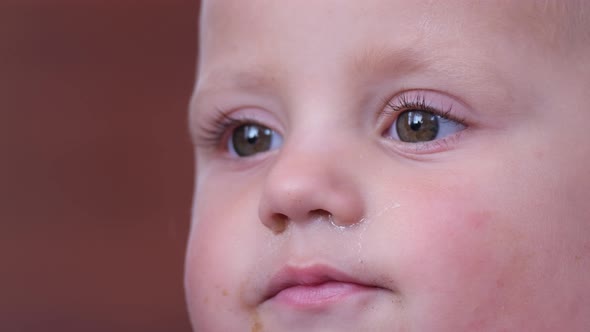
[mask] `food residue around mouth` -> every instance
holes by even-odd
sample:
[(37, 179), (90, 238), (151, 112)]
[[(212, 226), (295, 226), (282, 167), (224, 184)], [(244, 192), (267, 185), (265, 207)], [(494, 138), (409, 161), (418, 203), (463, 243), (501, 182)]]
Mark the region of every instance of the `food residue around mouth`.
[(263, 326), (260, 320), (258, 313), (255, 310), (252, 315), (252, 319), (253, 323), (252, 322), (251, 332), (262, 332)]

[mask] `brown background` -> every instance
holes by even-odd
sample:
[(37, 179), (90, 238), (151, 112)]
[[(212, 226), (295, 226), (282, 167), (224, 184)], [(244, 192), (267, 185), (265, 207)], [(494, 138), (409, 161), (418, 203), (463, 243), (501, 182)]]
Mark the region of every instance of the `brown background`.
[(191, 146), (186, 127), (186, 111), (194, 77), (197, 0), (130, 1), (0, 0), (0, 331), (189, 331), (182, 286), (183, 257), (189, 223), (193, 167)]

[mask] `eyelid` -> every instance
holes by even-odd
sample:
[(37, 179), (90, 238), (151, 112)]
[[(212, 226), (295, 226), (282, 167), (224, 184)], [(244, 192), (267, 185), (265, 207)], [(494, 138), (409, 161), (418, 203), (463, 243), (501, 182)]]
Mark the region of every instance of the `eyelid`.
[[(431, 90), (406, 90), (385, 101), (381, 112), (379, 113), (377, 127), (381, 136), (389, 128), (394, 125), (401, 113), (412, 108), (412, 106), (417, 104), (425, 110), (452, 121), (456, 122), (465, 127), (464, 129), (452, 135), (431, 141), (411, 143), (399, 141), (389, 138), (385, 140), (387, 148), (393, 148), (396, 152), (401, 153), (411, 158), (420, 155), (432, 154), (437, 152), (441, 152), (449, 149), (459, 142), (459, 138), (473, 127), (472, 119), (468, 106), (459, 100), (444, 93)], [(406, 108), (402, 105), (410, 105)]]
[(244, 124), (254, 124), (266, 127), (281, 135), (282, 127), (279, 122), (270, 112), (260, 108), (247, 106), (231, 109), (216, 108), (201, 115), (199, 120), (193, 137), (195, 146), (205, 149), (226, 153), (229, 151), (224, 151), (232, 130)]
[(425, 110), (470, 127), (472, 125), (469, 120), (468, 115), (469, 114), (468, 107), (459, 100), (446, 94), (440, 92), (429, 90), (408, 90), (398, 94), (387, 100), (379, 117), (378, 124), (380, 129), (387, 125), (384, 122), (394, 121), (400, 113), (405, 110), (402, 105), (407, 104), (414, 104), (418, 102), (425, 105)]

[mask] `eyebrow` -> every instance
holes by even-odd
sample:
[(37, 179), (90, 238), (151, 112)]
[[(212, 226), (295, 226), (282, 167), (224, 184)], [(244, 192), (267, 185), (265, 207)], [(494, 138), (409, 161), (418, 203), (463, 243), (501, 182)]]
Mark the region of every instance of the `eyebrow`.
[(231, 68), (215, 69), (208, 72), (203, 76), (197, 79), (197, 81), (194, 98), (198, 99), (201, 96), (215, 93), (226, 90), (251, 91), (258, 91), (262, 92), (269, 91), (272, 86), (277, 84), (276, 71), (272, 66), (252, 66), (245, 70), (235, 70)]
[[(433, 52), (429, 50), (437, 47), (424, 48), (418, 40), (408, 45), (401, 46), (389, 45), (371, 45), (352, 55), (343, 68), (346, 77), (350, 77), (359, 84), (371, 84), (385, 79), (394, 78), (403, 82), (403, 78), (416, 73), (446, 77), (451, 90), (463, 91), (464, 99), (473, 100), (475, 96), (481, 100), (493, 101), (499, 98), (509, 98), (509, 85), (506, 81), (505, 72), (497, 69), (493, 62), (481, 62), (480, 59), (471, 57), (458, 59), (448, 52)], [(208, 96), (225, 93), (229, 91), (267, 95), (276, 95), (287, 74), (282, 74), (277, 63), (268, 62), (263, 64), (232, 66), (224, 67), (220, 66), (210, 69), (199, 78), (191, 104), (191, 109), (195, 110), (202, 100), (206, 100)]]
[(390, 75), (394, 74), (399, 77), (414, 72), (425, 70), (436, 60), (418, 51), (416, 47), (394, 48), (384, 46), (376, 47), (366, 48), (354, 57), (349, 70), (355, 77), (363, 76)]
[(196, 112), (210, 96), (231, 91), (247, 92), (269, 94), (273, 93), (273, 87), (277, 85), (276, 70), (270, 66), (247, 66), (247, 70), (243, 70), (229, 67), (223, 68), (216, 68), (203, 72), (198, 73), (194, 92), (189, 103), (188, 111), (189, 119), (189, 131), (191, 136), (195, 141), (195, 133), (198, 128), (195, 124), (199, 122), (197, 118), (201, 112)]
[[(406, 74), (426, 69), (431, 65), (432, 59), (417, 51), (415, 47), (402, 48), (380, 47), (370, 47), (355, 55), (349, 65), (348, 72), (351, 77), (372, 77), (378, 75), (394, 75), (400, 77)], [(246, 69), (222, 68), (212, 69), (196, 80), (195, 98), (227, 90), (269, 92), (278, 84), (278, 67), (271, 65), (253, 65)]]
[[(489, 109), (484, 106), (495, 104), (497, 110), (505, 110), (499, 100), (511, 100), (511, 83), (507, 72), (497, 67), (495, 62), (479, 58), (476, 54), (459, 58), (455, 56), (453, 52), (432, 52), (416, 43), (410, 47), (404, 48), (391, 48), (385, 47), (367, 50), (356, 58), (352, 69), (361, 77), (366, 77), (370, 80), (374, 79), (379, 80), (390, 77), (399, 78), (401, 82), (405, 82), (404, 77), (409, 77), (416, 73), (421, 77), (418, 81), (424, 83), (433, 78), (438, 82), (437, 89), (451, 95), (458, 100), (478, 109)], [(414, 88), (415, 86), (403, 84), (403, 88)], [(438, 49), (436, 46), (429, 49)]]

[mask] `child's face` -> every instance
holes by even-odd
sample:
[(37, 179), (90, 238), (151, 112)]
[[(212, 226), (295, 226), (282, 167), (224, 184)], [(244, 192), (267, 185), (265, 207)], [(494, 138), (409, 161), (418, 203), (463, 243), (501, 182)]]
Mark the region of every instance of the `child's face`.
[(590, 55), (566, 23), (579, 18), (575, 12), (535, 1), (394, 1), (390, 0), (276, 1), (206, 0), (203, 9), (198, 80), (190, 119), (197, 145), (196, 201), (187, 259), (186, 283), (190, 314), (196, 331), (588, 331), (590, 322), (590, 203), (590, 145), (587, 140), (590, 122)]

